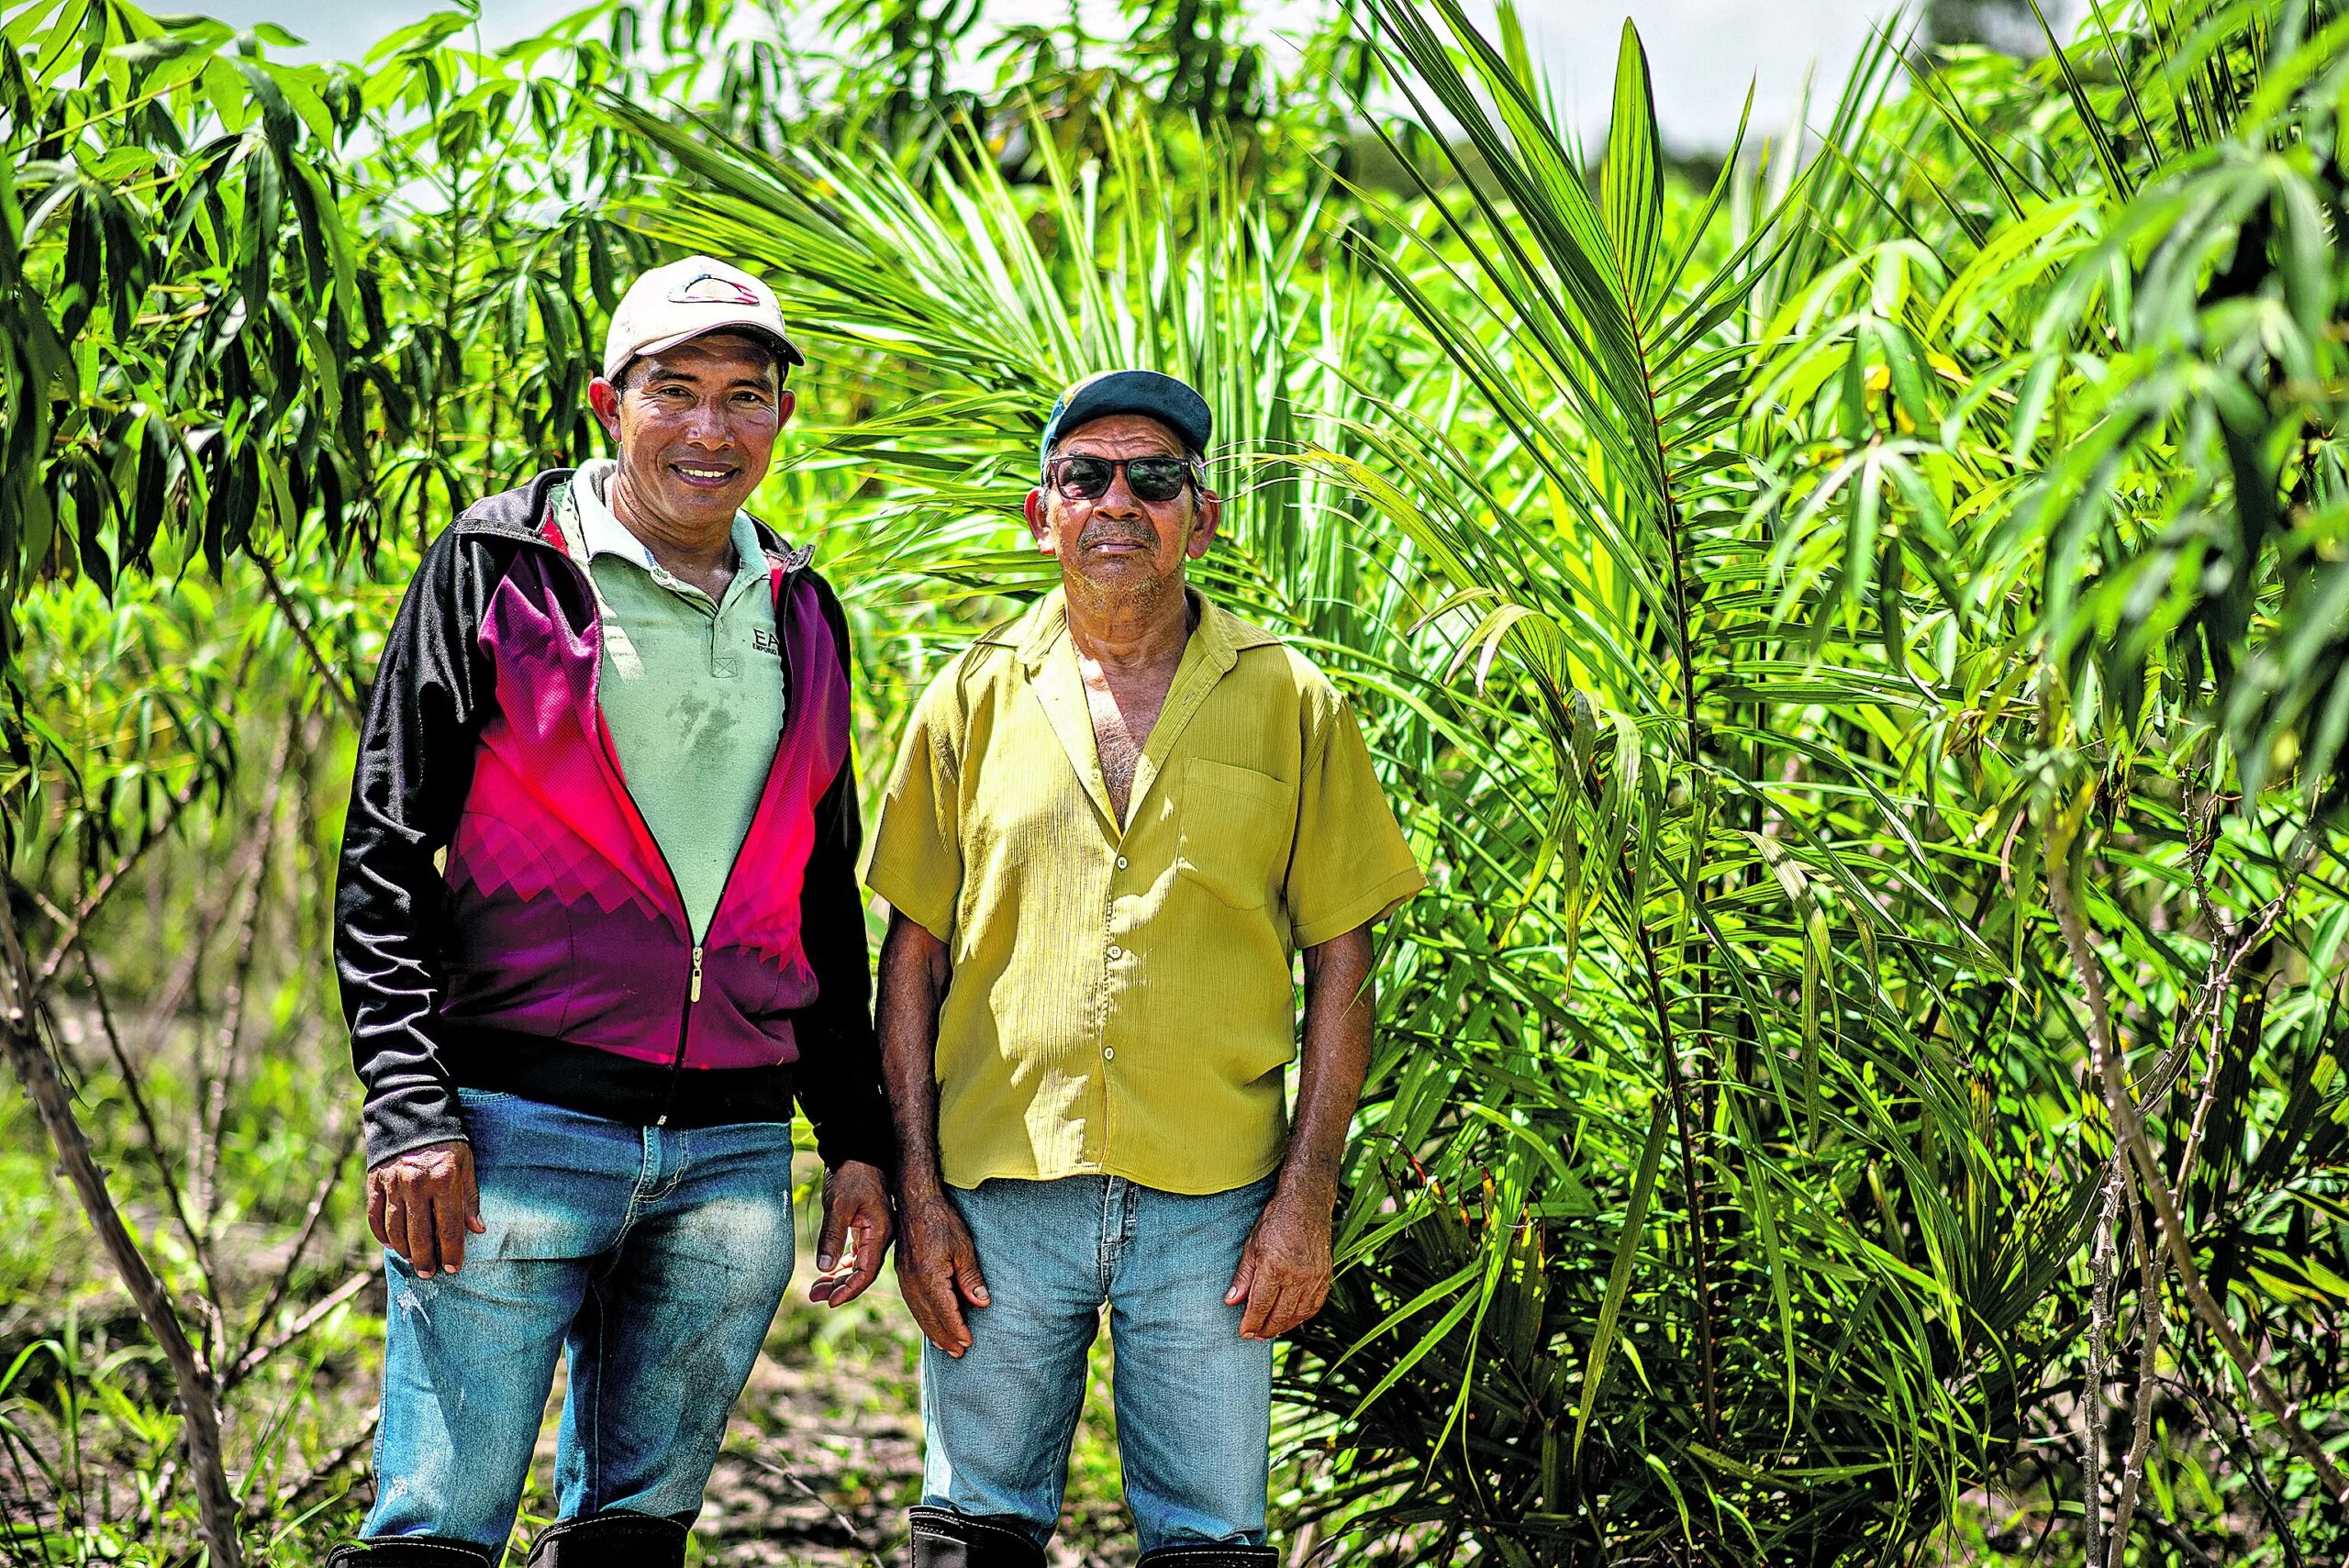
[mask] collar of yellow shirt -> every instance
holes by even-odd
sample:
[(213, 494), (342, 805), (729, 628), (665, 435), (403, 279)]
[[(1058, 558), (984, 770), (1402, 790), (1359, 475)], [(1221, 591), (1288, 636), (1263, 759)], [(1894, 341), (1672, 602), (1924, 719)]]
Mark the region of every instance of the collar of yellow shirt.
[[(1063, 590), (1055, 589), (1025, 617), (1006, 629), (1019, 637), (1015, 652), (1107, 832), (1114, 840), (1123, 836), (1100, 765), (1088, 700), (1075, 657), (1052, 658), (1053, 650), (1070, 636)], [(1186, 586), (1186, 594), (1200, 611), (1159, 717), (1148, 737), (1128, 797), (1127, 824), (1133, 822), (1158, 779), (1164, 762), (1196, 711), (1246, 649), (1279, 644), (1276, 636), (1241, 620)]]
[(1286, 1138), (1284, 1070), (1297, 1050), (1292, 955), (1381, 917), (1424, 884), (1384, 795), (1353, 714), (1326, 677), (1277, 639), (1201, 600), (1201, 614), (1139, 764), (1124, 830), (1111, 817), (1077, 662), (1057, 595), (977, 642), (936, 678), (918, 704), (875, 828), (867, 880), (894, 907), (949, 944), (953, 967), (934, 1043), (939, 1144), (945, 1180), (964, 1189), (996, 1177), (1049, 1181), (1074, 1174), (1116, 1174), (1169, 1193), (1213, 1193), (1243, 1185), (1276, 1168)]

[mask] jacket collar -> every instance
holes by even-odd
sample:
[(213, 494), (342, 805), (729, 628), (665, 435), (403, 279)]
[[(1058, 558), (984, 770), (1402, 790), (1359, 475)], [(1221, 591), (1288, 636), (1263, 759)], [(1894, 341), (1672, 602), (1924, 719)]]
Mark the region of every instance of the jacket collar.
[(548, 543), (548, 536), (540, 530), (548, 519), (557, 488), (568, 483), (575, 471), (564, 468), (541, 471), (523, 485), (481, 498), (462, 512), (451, 527), (461, 533), (484, 533)]
[[(523, 485), (483, 498), (462, 512), (452, 528), (463, 533), (484, 533), (551, 545), (562, 550), (560, 536), (547, 528), (557, 488), (572, 482), (577, 471), (569, 467), (540, 471)], [(788, 573), (804, 570), (811, 564), (816, 550), (812, 544), (794, 549), (769, 527), (753, 516), (750, 520), (763, 553), (769, 557), (771, 564)]]
[[(606, 554), (651, 571), (659, 566), (649, 546), (618, 519), (607, 502), (607, 487), (618, 465), (607, 459), (592, 461), (578, 467), (559, 505), (567, 506), (573, 511), (576, 535), (567, 523), (563, 530), (567, 551), (589, 558)], [(748, 512), (737, 511), (729, 534), (737, 553), (737, 570), (750, 567), (763, 555), (771, 558), (785, 552), (769, 548), (779, 544), (769, 529), (764, 537)], [(788, 559), (769, 562), (791, 570)]]

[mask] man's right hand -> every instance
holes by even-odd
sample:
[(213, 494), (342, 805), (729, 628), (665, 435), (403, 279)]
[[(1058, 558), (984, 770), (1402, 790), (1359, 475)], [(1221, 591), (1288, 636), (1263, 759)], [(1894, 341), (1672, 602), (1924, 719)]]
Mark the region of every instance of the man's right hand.
[(957, 1210), (943, 1194), (901, 1200), (896, 1262), (901, 1293), (928, 1340), (952, 1357), (960, 1358), (973, 1342), (962, 1311), (964, 1305), (982, 1308), (990, 1302), (974, 1242)]
[(428, 1277), (443, 1269), (454, 1274), (462, 1264), (466, 1232), (484, 1233), (470, 1143), (455, 1139), (410, 1150), (370, 1169), (367, 1179), (368, 1225), (374, 1236), (407, 1262), (419, 1277)]

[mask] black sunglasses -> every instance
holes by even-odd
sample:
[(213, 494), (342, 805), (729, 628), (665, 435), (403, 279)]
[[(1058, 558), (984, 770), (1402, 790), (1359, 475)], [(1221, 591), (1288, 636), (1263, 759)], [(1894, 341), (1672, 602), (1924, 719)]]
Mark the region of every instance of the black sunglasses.
[(1128, 486), (1134, 498), (1150, 504), (1169, 501), (1180, 495), (1186, 485), (1197, 483), (1192, 463), (1186, 458), (1155, 455), (1121, 461), (1083, 454), (1054, 459), (1049, 470), (1050, 482), (1064, 498), (1095, 500), (1106, 494), (1119, 471), (1123, 470)]

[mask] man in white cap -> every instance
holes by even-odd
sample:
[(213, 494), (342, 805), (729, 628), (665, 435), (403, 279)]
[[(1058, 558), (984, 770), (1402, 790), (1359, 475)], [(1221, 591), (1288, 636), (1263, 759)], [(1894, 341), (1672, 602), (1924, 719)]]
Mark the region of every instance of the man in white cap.
[(471, 507), (429, 549), (386, 643), (359, 746), (338, 892), (337, 963), (364, 1100), (370, 1227), (387, 1248), (387, 1340), (374, 1506), (335, 1564), (490, 1568), (506, 1550), (559, 1354), (569, 1358), (555, 1469), (557, 1523), (539, 1535), (528, 1561), (543, 1568), (679, 1565), (722, 1435), (793, 1270), (791, 1115), (805, 1108), (829, 1173), (813, 1300), (844, 1304), (873, 1280), (889, 1237), (893, 1138), (868, 1012), (869, 970), (855, 865), (862, 836), (849, 752), (849, 637), (840, 605), (809, 560), (743, 511), (795, 407), (785, 375), (802, 359), (764, 283), (724, 262), (696, 257), (640, 276), (615, 314), (591, 401), (618, 457), (550, 473)]

